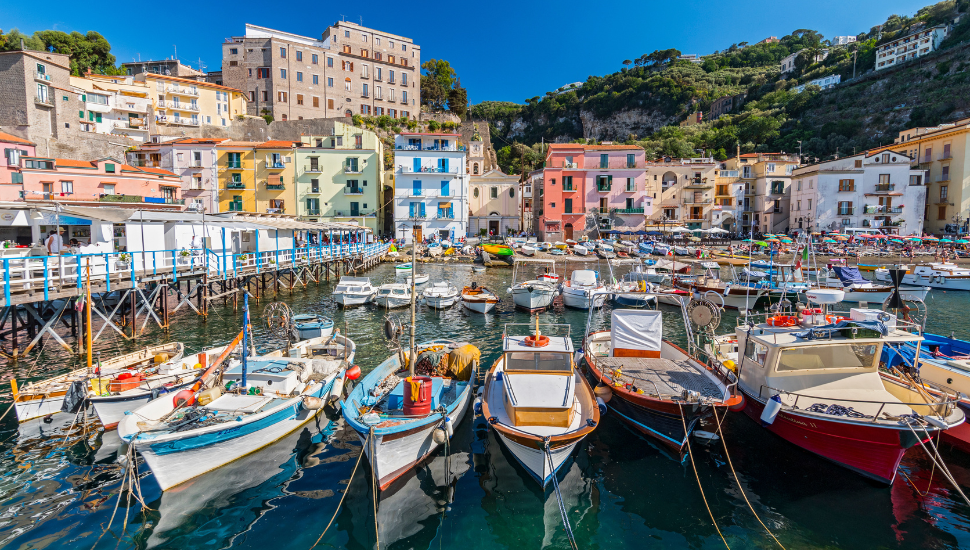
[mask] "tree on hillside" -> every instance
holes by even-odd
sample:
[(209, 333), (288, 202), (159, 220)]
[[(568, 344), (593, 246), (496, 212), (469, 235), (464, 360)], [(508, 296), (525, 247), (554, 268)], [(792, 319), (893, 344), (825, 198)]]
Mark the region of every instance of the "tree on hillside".
[(644, 54), (636, 60), (637, 66), (644, 66), (651, 64), (658, 66), (675, 59), (682, 54), (679, 50), (671, 48), (672, 49), (660, 50), (656, 50), (649, 54)]
[(627, 59), (623, 61), (622, 64), (628, 67), (628, 66), (632, 64), (634, 62), (631, 60)]
[(122, 70), (115, 65), (116, 57), (110, 53), (111, 45), (103, 36), (93, 30), (84, 35), (77, 31), (69, 33), (53, 30), (37, 31), (30, 39), (15, 29), (4, 37), (0, 31), (0, 50), (9, 51), (21, 49), (20, 40), (24, 38), (24, 49), (51, 52), (70, 55), (71, 75), (80, 76), (89, 70), (95, 73), (110, 75), (124, 74)]
[(467, 109), (467, 91), (460, 86), (460, 80), (448, 61), (431, 59), (422, 64), (421, 87), (422, 104), (426, 106), (432, 111), (444, 111), (446, 104), (449, 110), (460, 117), (464, 115)]

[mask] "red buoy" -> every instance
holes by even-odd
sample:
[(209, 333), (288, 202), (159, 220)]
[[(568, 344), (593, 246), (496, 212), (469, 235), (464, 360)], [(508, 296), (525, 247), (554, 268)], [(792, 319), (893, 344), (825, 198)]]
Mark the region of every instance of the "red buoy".
[(403, 388), (404, 392), (403, 413), (407, 416), (418, 416), (430, 414), (432, 401), (432, 378), (424, 376), (413, 376), (405, 379)]
[(182, 407), (191, 406), (195, 404), (195, 394), (192, 390), (186, 389), (178, 392), (173, 398), (173, 405), (177, 408)]
[(350, 380), (355, 380), (359, 378), (361, 374), (361, 371), (359, 365), (354, 365), (346, 370), (346, 378)]

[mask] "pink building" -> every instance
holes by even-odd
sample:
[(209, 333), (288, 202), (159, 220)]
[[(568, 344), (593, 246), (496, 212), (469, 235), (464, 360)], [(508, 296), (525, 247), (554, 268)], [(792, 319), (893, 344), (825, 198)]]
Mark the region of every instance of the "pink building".
[(130, 166), (109, 157), (91, 161), (83, 161), (25, 156), (20, 159), (19, 175), (22, 182), (18, 187), (22, 198), (15, 200), (38, 201), (53, 201), (90, 206), (107, 206), (141, 208), (155, 208), (169, 210), (182, 210), (184, 201), (179, 195), (181, 180), (176, 174), (160, 168)]
[(32, 142), (7, 133), (0, 132), (0, 147), (3, 151), (3, 156), (0, 160), (0, 201), (12, 201), (21, 200), (20, 192), (22, 189), (19, 171), (21, 157), (36, 155), (36, 146)]
[(637, 146), (615, 145), (550, 144), (546, 155), (539, 195), (535, 197), (537, 216), (536, 232), (546, 241), (577, 239), (583, 235), (598, 239), (599, 232), (608, 230), (635, 231), (643, 229), (649, 202), (645, 194), (645, 151)]

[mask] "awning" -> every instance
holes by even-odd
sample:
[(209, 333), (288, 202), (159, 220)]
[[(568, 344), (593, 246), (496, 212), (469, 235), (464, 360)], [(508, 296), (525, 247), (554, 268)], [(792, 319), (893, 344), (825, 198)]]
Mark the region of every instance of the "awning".
[(438, 208), (443, 209), (449, 209), (453, 206), (451, 202), (441, 202), (438, 204)]

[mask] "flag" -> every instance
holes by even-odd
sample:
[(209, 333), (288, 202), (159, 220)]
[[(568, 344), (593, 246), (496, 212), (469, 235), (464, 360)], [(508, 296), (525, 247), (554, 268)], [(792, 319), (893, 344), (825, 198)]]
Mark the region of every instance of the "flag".
[(795, 267), (796, 271), (797, 270), (801, 269), (803, 260), (807, 263), (808, 259), (808, 246), (807, 246), (803, 247), (801, 257), (800, 256), (796, 262)]

